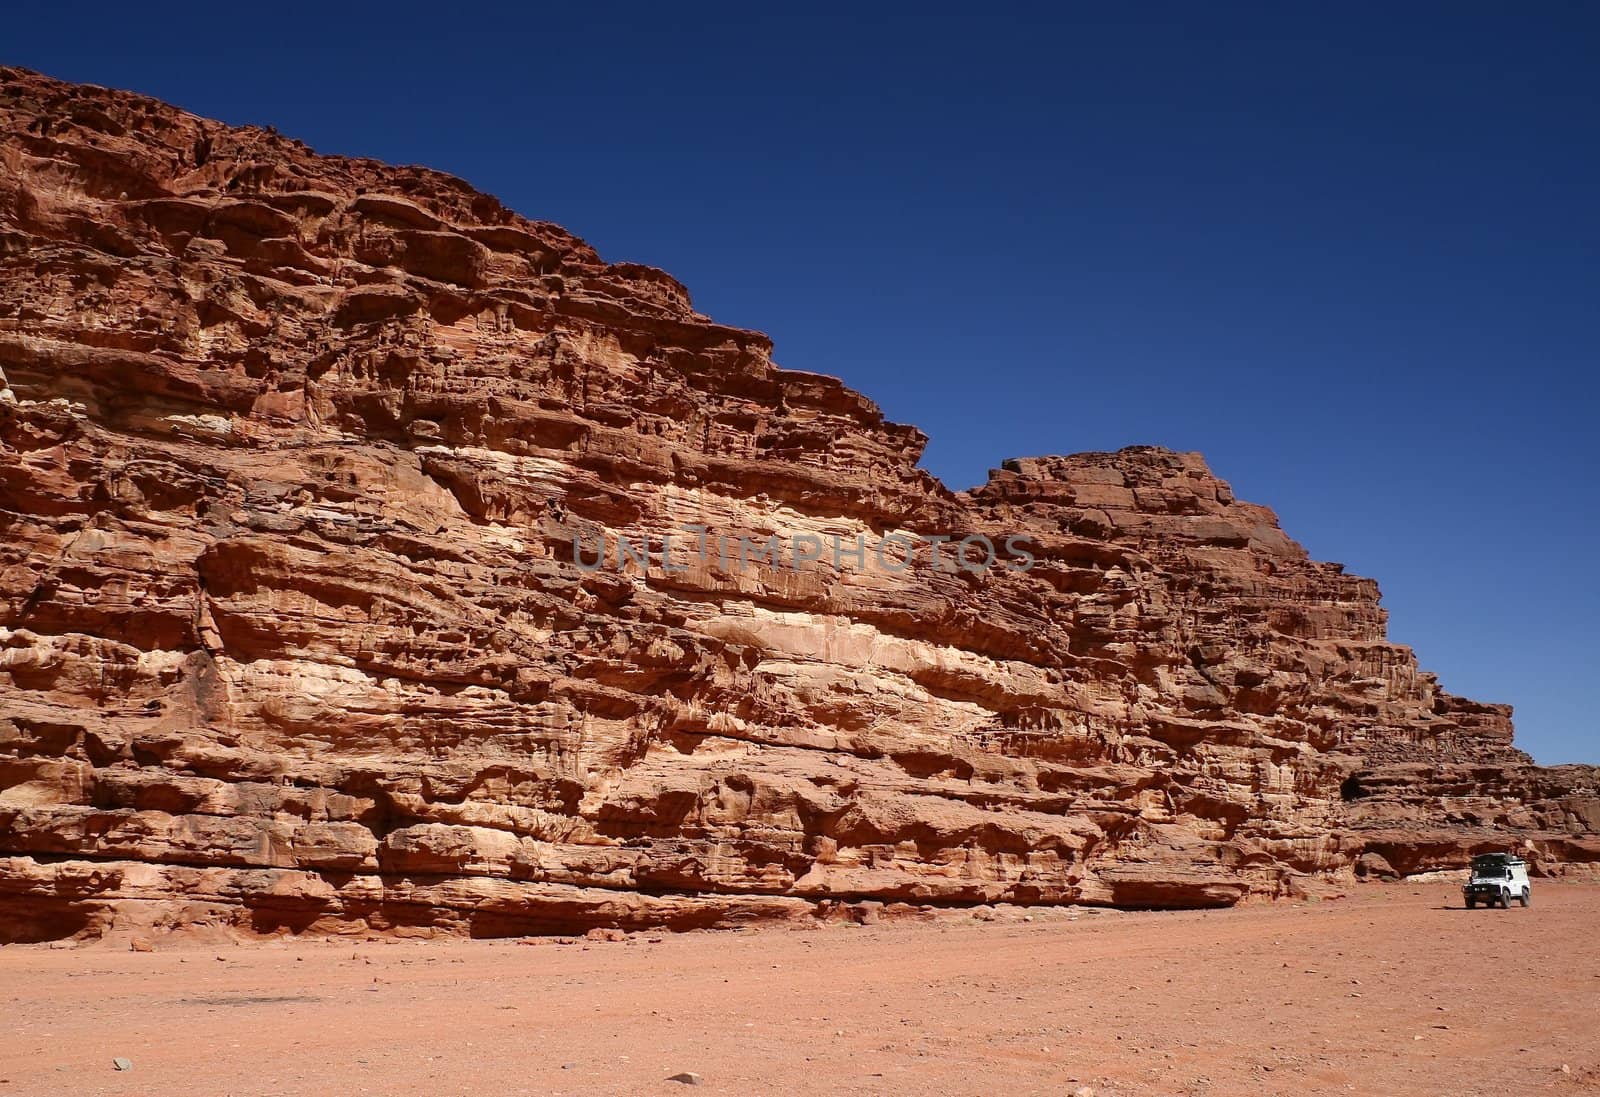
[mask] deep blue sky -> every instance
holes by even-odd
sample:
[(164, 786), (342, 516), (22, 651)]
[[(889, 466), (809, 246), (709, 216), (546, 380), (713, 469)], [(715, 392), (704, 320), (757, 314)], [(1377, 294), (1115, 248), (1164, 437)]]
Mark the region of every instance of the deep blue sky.
[(1395, 639), (1413, 645), (1451, 691), (1516, 704), (1520, 744), (1542, 761), (1600, 760), (1593, 696), (1597, 675), (1596, 377), (1600, 350), (1600, 6), (1585, 3), (1493, 4), (886, 6), (618, 6), (522, 4), (484, 15), (467, 5), (142, 5), (12, 3), (0, 28), (0, 59), (63, 78), (136, 89), (233, 123), (271, 124), (320, 150), (430, 165), (460, 175), (529, 216), (559, 221), (613, 258), (660, 265), (687, 283), (703, 312), (772, 334), (780, 364), (838, 375), (932, 437), (925, 464), (954, 488), (974, 485), (1003, 457), (1151, 444), (1202, 451), (1242, 497), (1269, 504), (1311, 552), (1381, 581)]

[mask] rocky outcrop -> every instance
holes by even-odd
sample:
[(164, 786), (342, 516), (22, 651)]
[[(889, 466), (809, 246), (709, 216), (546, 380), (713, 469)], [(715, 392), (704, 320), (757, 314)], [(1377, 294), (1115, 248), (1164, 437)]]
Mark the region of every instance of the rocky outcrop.
[[(1512, 747), (1510, 709), (1452, 698), (1386, 635), (1375, 583), (1309, 559), (1264, 508), (1237, 501), (1196, 455), (1147, 448), (1010, 462), (972, 493), (953, 493), (916, 467), (925, 439), (834, 379), (776, 368), (764, 335), (714, 324), (665, 273), (602, 260), (583, 242), (436, 172), (319, 155), (271, 131), (228, 128), (147, 99), (0, 68), (0, 940), (32, 940), (129, 928), (214, 924), (240, 931), (525, 932), (824, 916), (871, 908), (1004, 902), (1195, 906), (1460, 863), (1474, 851), (1519, 844), (1545, 873), (1600, 863), (1600, 806), (1593, 769), (1540, 769)], [(954, 542), (982, 537), (999, 547), (993, 568), (961, 556)]]

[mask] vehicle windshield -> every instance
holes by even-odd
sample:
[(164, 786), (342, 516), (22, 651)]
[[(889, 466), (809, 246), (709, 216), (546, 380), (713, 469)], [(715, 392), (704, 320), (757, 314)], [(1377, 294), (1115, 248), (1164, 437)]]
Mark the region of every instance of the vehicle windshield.
[(1476, 877), (1497, 878), (1509, 875), (1509, 865), (1506, 858), (1499, 856), (1475, 858), (1472, 865), (1472, 875)]

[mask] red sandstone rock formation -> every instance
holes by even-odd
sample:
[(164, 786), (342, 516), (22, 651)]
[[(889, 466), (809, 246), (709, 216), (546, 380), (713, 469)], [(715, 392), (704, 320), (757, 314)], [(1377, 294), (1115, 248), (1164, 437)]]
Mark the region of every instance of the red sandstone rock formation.
[[(924, 439), (833, 379), (776, 368), (765, 336), (712, 323), (663, 272), (603, 261), (581, 241), (433, 171), (323, 156), (267, 130), (227, 128), (144, 98), (0, 68), (0, 940), (213, 923), (248, 931), (369, 929), (483, 934), (811, 916), (872, 904), (1061, 903), (1220, 905), (1329, 880), (1457, 865), (1472, 851), (1520, 844), (1546, 873), (1600, 861), (1594, 770), (1537, 768), (1511, 746), (1510, 709), (1452, 698), (1386, 635), (1375, 583), (1309, 559), (1264, 508), (1236, 501), (1197, 456), (1149, 448), (1011, 462), (978, 491), (953, 494), (916, 467)], [(685, 556), (586, 570), (574, 561), (574, 538), (654, 540), (686, 523), (731, 536), (1028, 535), (1036, 567), (942, 571), (924, 552), (904, 571), (846, 558), (789, 566)]]

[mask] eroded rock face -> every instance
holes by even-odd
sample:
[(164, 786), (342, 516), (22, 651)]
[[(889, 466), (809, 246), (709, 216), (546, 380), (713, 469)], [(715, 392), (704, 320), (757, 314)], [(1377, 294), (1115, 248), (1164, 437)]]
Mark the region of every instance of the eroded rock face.
[[(1511, 745), (1510, 709), (1452, 698), (1386, 635), (1375, 583), (1309, 559), (1264, 508), (1237, 501), (1196, 455), (1147, 448), (1010, 462), (975, 492), (954, 494), (915, 467), (925, 439), (834, 379), (775, 368), (768, 339), (699, 316), (683, 287), (658, 270), (603, 261), (583, 242), (435, 172), (324, 156), (266, 130), (227, 128), (146, 99), (0, 68), (0, 941), (209, 923), (240, 931), (528, 932), (835, 915), (850, 908), (1000, 902), (1215, 906), (1351, 877), (1459, 865), (1474, 851), (1520, 845), (1545, 873), (1600, 863), (1594, 770), (1536, 768)], [(918, 555), (901, 571), (873, 558), (776, 563), (661, 551), (660, 537), (690, 524), (729, 537), (1027, 536), (1036, 566), (973, 574)], [(584, 567), (584, 548), (626, 537), (656, 554)]]

